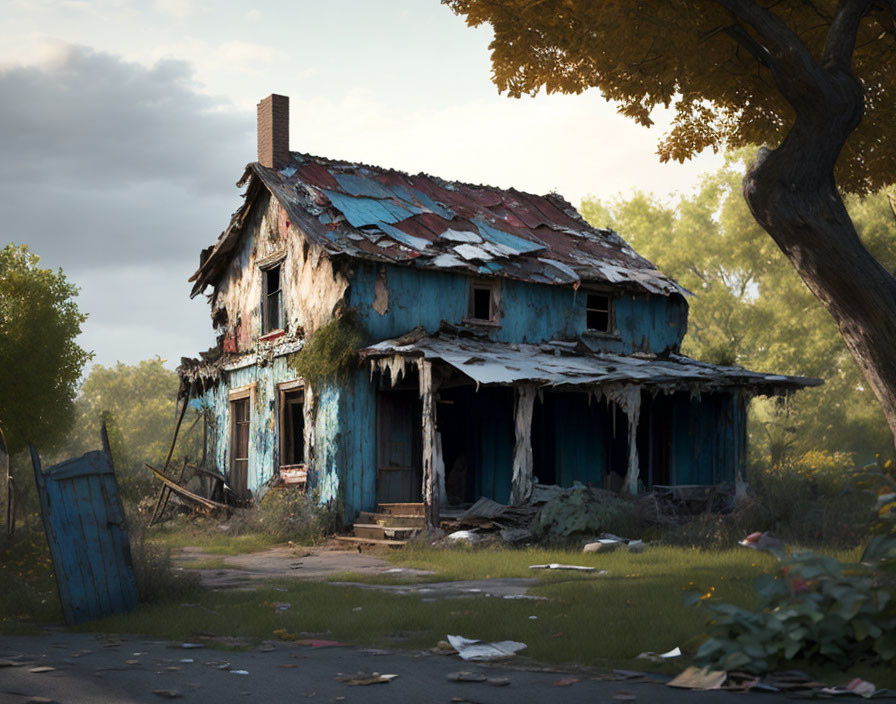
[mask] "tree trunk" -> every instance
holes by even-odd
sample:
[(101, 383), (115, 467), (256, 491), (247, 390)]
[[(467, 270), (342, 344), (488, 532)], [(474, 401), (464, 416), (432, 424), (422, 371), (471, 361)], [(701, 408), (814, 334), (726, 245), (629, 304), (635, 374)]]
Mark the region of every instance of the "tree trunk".
[(849, 72), (829, 71), (824, 90), (812, 92), (798, 108), (794, 126), (779, 147), (773, 150), (763, 148), (744, 179), (744, 196), (753, 215), (790, 260), (809, 288), (832, 315), (848, 348), (855, 358), (880, 402), (889, 425), (896, 440), (896, 279), (871, 255), (860, 241), (834, 180), (834, 166), (842, 146), (861, 119), (863, 102), (861, 86)]

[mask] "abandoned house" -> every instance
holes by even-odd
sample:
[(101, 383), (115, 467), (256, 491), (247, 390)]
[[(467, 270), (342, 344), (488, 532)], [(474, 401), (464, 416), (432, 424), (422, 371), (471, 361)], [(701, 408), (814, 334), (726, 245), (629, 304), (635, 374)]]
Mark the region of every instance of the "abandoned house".
[[(181, 364), (182, 391), (209, 408), (210, 460), (240, 495), (257, 497), (279, 476), (304, 479), (323, 501), (342, 501), (347, 522), (381, 502), (424, 502), (428, 521), (437, 526), (440, 508), (485, 497), (504, 503), (526, 500), (536, 482), (569, 486), (575, 481), (636, 492), (640, 486), (731, 483), (742, 474), (745, 460), (747, 401), (755, 394), (782, 395), (821, 381), (706, 364), (679, 354), (688, 319), (687, 292), (630, 248), (616, 232), (591, 227), (563, 197), (472, 185), (289, 151), (288, 98), (272, 94), (258, 105), (258, 161), (248, 165), (238, 185), (246, 187), (244, 201), (216, 243), (202, 252), (191, 295), (207, 292), (219, 346)], [(305, 382), (290, 362), (324, 325), (348, 313), (365, 340), (347, 373)]]

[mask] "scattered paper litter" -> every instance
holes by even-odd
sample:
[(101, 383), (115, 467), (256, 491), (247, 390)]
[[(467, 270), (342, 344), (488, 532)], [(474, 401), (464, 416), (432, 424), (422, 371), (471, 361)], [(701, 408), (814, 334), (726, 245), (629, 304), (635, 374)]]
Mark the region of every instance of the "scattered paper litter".
[(455, 635), (448, 635), (447, 638), (450, 643), (464, 660), (471, 660), (482, 661), (510, 657), (527, 647), (524, 643), (509, 640), (499, 642), (487, 643)]
[(381, 674), (378, 672), (367, 673), (363, 671), (353, 675), (339, 677), (336, 679), (350, 686), (363, 686), (388, 683), (399, 676), (398, 674)]
[(667, 684), (667, 686), (679, 688), (705, 690), (720, 689), (727, 677), (726, 671), (712, 671), (705, 668), (699, 668), (695, 666), (690, 666)]
[(682, 653), (679, 647), (676, 647), (665, 653), (660, 654), (653, 651), (649, 651), (643, 652), (636, 656), (636, 659), (642, 659), (654, 662), (662, 662), (663, 660), (680, 657)]
[(38, 666), (29, 669), (29, 672), (37, 674), (51, 672), (56, 670), (56, 668), (51, 666)]
[(528, 569), (555, 569), (566, 570), (585, 571), (590, 572), (595, 570), (594, 567), (575, 565), (569, 565), (558, 563), (551, 563), (547, 564), (530, 565)]
[(554, 681), (552, 684), (557, 687), (567, 687), (572, 685), (581, 681), (579, 677), (566, 677)]
[(315, 647), (337, 647), (348, 646), (349, 644), (333, 640), (317, 639), (300, 639), (295, 642), (300, 645)]
[(230, 670), (228, 671), (232, 674), (239, 675), (249, 675), (249, 672), (246, 670)]
[(832, 696), (854, 694), (867, 699), (873, 697), (878, 690), (874, 684), (860, 678), (855, 678), (844, 687), (839, 686), (835, 687), (828, 687), (820, 690), (822, 694)]
[(173, 699), (182, 697), (182, 695), (179, 691), (175, 690), (165, 689), (157, 689), (153, 690), (153, 694), (163, 698)]
[(447, 680), (459, 682), (484, 682), (487, 678), (484, 674), (467, 671), (462, 671), (460, 672), (450, 673), (445, 676)]

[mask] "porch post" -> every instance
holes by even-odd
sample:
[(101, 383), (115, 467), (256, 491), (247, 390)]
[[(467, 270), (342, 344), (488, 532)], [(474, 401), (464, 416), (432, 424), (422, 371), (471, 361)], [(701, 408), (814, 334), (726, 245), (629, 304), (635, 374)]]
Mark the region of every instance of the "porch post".
[(628, 466), (623, 491), (633, 496), (637, 494), (639, 470), (639, 462), (637, 448), (637, 429), (640, 413), (641, 388), (635, 384), (618, 387), (612, 387), (604, 391), (605, 396), (620, 407), (627, 417), (628, 423), (628, 437), (629, 451)]
[(536, 390), (534, 385), (529, 384), (515, 386), (514, 408), (515, 434), (511, 492), (511, 503), (516, 504), (521, 504), (528, 500), (532, 493), (534, 485), (533, 470), (533, 454), (531, 440), (531, 429), (533, 409)]
[(434, 396), (438, 386), (438, 381), (433, 379), (432, 362), (422, 359), (418, 362), (420, 395), (422, 400), (422, 426), (423, 482), (422, 490), (426, 524), (431, 536), (439, 531), (440, 511), (440, 500), (444, 485), (444, 464), (442, 458), (440, 437), (436, 429), (436, 407)]

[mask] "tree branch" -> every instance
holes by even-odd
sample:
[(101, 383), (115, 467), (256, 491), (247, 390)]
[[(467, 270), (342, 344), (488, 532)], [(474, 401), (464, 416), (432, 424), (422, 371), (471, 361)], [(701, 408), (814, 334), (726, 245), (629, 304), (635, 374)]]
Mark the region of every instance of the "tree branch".
[(821, 64), (827, 68), (838, 68), (844, 70), (849, 70), (856, 40), (859, 24), (871, 4), (871, 0), (839, 0), (835, 15), (829, 30)]
[(722, 30), (736, 41), (744, 48), (758, 61), (766, 67), (770, 67), (771, 61), (768, 51), (751, 36), (747, 33), (743, 26), (735, 24), (722, 28)]

